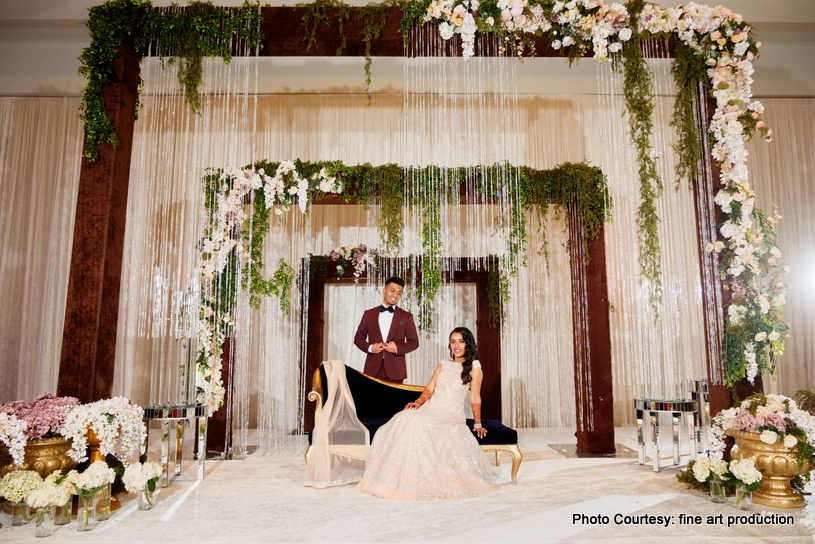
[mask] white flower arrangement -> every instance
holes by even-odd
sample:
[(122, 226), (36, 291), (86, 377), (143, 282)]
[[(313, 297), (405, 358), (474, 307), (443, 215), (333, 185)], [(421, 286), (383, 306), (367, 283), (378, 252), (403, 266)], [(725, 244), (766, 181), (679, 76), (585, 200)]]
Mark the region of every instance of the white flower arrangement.
[[(219, 301), (217, 279), (226, 273), (231, 259), (235, 256), (242, 268), (253, 263), (248, 249), (252, 234), (250, 222), (244, 207), (245, 203), (262, 198), (265, 209), (272, 209), (281, 222), (296, 200), (301, 213), (306, 213), (315, 193), (342, 193), (342, 183), (329, 167), (323, 167), (309, 178), (298, 170), (302, 163), (285, 159), (276, 166), (274, 176), (268, 176), (264, 168), (250, 168), (242, 169), (231, 167), (220, 170), (208, 169), (204, 178), (205, 190), (216, 189), (208, 194), (207, 214), (204, 237), (200, 245), (201, 312), (198, 327), (198, 346), (196, 372), (196, 402), (209, 406), (209, 415), (214, 414), (223, 403), (225, 392), (222, 379), (222, 348), (225, 338), (230, 335), (234, 323), (230, 308), (222, 308)], [(231, 277), (229, 281), (241, 281)]]
[[(136, 452), (146, 437), (146, 427), (143, 421), (143, 408), (131, 403), (124, 397), (115, 397), (75, 407), (68, 413), (63, 436), (72, 440), (72, 448), (68, 453), (75, 461), (80, 462), (87, 460), (87, 431), (89, 427), (95, 432), (100, 441), (99, 451), (103, 456), (115, 452), (126, 466), (131, 455)], [(121, 447), (116, 449), (117, 439)]]
[(701, 456), (693, 463), (692, 470), (696, 480), (703, 483), (712, 481), (725, 482), (744, 485), (749, 492), (758, 488), (762, 479), (762, 474), (756, 467), (753, 459), (732, 460), (729, 464), (721, 459), (712, 459), (706, 456)]
[(108, 485), (114, 483), (116, 475), (115, 471), (111, 468), (103, 461), (96, 461), (89, 466), (84, 472), (80, 473), (73, 469), (67, 476), (67, 481), (73, 486), (75, 494), (81, 497), (93, 496)]
[(61, 507), (68, 503), (73, 493), (72, 487), (68, 479), (67, 475), (62, 475), (59, 469), (46, 477), (41, 486), (29, 494), (26, 501), (29, 506), (33, 508), (42, 508), (52, 506), (56, 506)]
[[(713, 141), (712, 155), (720, 167), (722, 188), (714, 200), (729, 217), (719, 230), (723, 240), (708, 244), (705, 250), (718, 254), (721, 277), (733, 294), (729, 303), (724, 356), (725, 381), (728, 386), (744, 377), (752, 383), (761, 372), (775, 373), (775, 359), (782, 354), (788, 326), (782, 319), (787, 287), (782, 278), (790, 269), (781, 264), (774, 228), (781, 216), (775, 213), (769, 218), (755, 208), (755, 196), (749, 186), (745, 144), (757, 130), (767, 142), (772, 139), (772, 131), (761, 119), (763, 104), (752, 100), (752, 65), (760, 46), (741, 16), (722, 6), (712, 7), (691, 2), (681, 7), (667, 9), (648, 3), (637, 17), (638, 31), (646, 35), (675, 35), (695, 52), (706, 64), (716, 108), (708, 130)], [(622, 50), (622, 43), (631, 39), (633, 32), (629, 15), (622, 4), (607, 5), (601, 0), (557, 1), (550, 5), (528, 0), (499, 0), (494, 8), (476, 1), (431, 0), (424, 16), (424, 22), (439, 21), (439, 33), (445, 41), (460, 33), (465, 60), (473, 55), (474, 28), (481, 33), (496, 32), (510, 40), (509, 34), (516, 35), (518, 56), (522, 54), (523, 42), (518, 35), (549, 33), (551, 47), (557, 49), (573, 46), (585, 51), (591, 45), (596, 60), (603, 61)], [(762, 332), (766, 335), (759, 340), (754, 338)]]
[(727, 463), (720, 459), (711, 459), (706, 456), (700, 456), (694, 463), (692, 468), (695, 478), (700, 482), (710, 481), (713, 477), (723, 481), (728, 479), (727, 475), (728, 467)]
[(733, 477), (748, 488), (748, 489), (761, 482), (762, 478), (762, 473), (757, 469), (753, 460), (751, 459), (732, 460), (729, 465), (729, 470)]
[(137, 493), (147, 489), (151, 492), (155, 490), (156, 484), (161, 476), (161, 467), (158, 463), (152, 462), (147, 462), (143, 464), (139, 463), (132, 464), (126, 467), (122, 480), (125, 485), (128, 492)]
[(24, 460), (25, 451), (24, 451), (27, 441), (26, 434), (27, 422), (19, 419), (14, 415), (9, 415), (5, 413), (0, 413), (0, 441), (7, 447), (12, 458), (15, 466), (19, 466)]
[[(499, 0), (495, 5), (481, 3), (477, 0), (432, 0), (423, 18), (423, 22), (438, 21), (440, 35), (446, 41), (458, 33), (462, 38), (462, 56), (466, 60), (474, 56), (474, 44), (476, 33), (496, 32), (505, 37), (504, 42), (514, 48), (518, 56), (522, 57), (524, 49), (523, 35), (533, 36), (549, 32), (552, 38), (551, 44), (554, 49), (576, 45), (583, 49), (591, 47), (597, 60), (607, 61), (610, 53), (619, 53), (622, 49), (622, 42), (628, 41), (632, 36), (627, 9), (620, 3), (607, 5), (601, 0), (575, 0), (568, 2), (557, 1), (551, 7), (527, 0)], [(517, 37), (513, 43), (510, 38), (511, 34)]]
[(43, 479), (36, 471), (26, 470), (18, 470), (7, 473), (0, 484), (0, 494), (7, 500), (12, 503), (20, 504), (26, 502), (30, 494), (41, 487), (43, 483)]

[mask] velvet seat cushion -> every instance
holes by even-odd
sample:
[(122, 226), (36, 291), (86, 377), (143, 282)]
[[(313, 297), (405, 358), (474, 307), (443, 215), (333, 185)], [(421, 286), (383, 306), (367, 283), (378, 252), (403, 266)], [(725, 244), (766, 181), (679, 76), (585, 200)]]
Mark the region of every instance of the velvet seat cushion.
[[(487, 431), (486, 437), (477, 440), (480, 445), (508, 445), (517, 444), (518, 440), (518, 435), (516, 430), (506, 426), (498, 420), (482, 420), (482, 425)], [(467, 418), (466, 423), (472, 431), (474, 421)]]

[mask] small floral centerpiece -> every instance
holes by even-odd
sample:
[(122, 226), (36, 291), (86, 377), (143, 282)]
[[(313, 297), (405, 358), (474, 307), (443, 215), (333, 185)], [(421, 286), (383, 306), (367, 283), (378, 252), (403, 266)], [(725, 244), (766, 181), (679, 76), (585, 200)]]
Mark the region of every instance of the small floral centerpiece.
[(697, 481), (709, 484), (711, 500), (715, 502), (725, 502), (726, 498), (725, 487), (725, 482), (728, 478), (728, 465), (724, 460), (718, 459), (712, 459), (706, 456), (701, 456), (693, 463), (692, 470)]
[(762, 479), (761, 471), (757, 469), (753, 459), (744, 459), (734, 460), (730, 462), (728, 475), (732, 481), (736, 482), (736, 493), (735, 504), (737, 508), (741, 508), (748, 509), (752, 506), (751, 502), (747, 504), (746, 498), (761, 485)]
[[(87, 461), (87, 433), (89, 429), (94, 430), (100, 441), (99, 451), (102, 456), (112, 453), (117, 453), (125, 465), (132, 454), (136, 452), (146, 437), (146, 427), (143, 421), (143, 408), (131, 403), (124, 397), (116, 397), (83, 405), (79, 405), (70, 411), (65, 426), (64, 435), (74, 441), (69, 455), (78, 462)], [(116, 449), (117, 438), (121, 447)]]
[(93, 529), (96, 524), (96, 514), (93, 498), (101, 491), (114, 482), (116, 475), (114, 470), (108, 467), (104, 461), (95, 461), (84, 472), (80, 473), (73, 469), (69, 474), (67, 479), (74, 488), (74, 492), (79, 498), (81, 503), (77, 518), (79, 531), (85, 531)]
[(339, 247), (333, 250), (329, 255), (330, 260), (335, 264), (338, 280), (343, 277), (348, 266), (353, 266), (354, 272), (355, 283), (357, 283), (361, 275), (367, 267), (375, 268), (374, 258), (376, 254), (375, 250), (371, 250), (363, 243), (358, 247)]
[(48, 392), (39, 396), (31, 402), (15, 401), (0, 405), (0, 442), (7, 446), (16, 466), (22, 465), (24, 458), (24, 450), (28, 441), (62, 436), (68, 411), (78, 404), (78, 399), (74, 397), (56, 397)]
[(36, 510), (35, 519), (35, 536), (41, 537), (50, 536), (53, 532), (53, 524), (63, 524), (66, 522), (56, 520), (55, 508), (60, 508), (60, 520), (64, 519), (66, 510), (66, 504), (70, 501), (72, 492), (67, 481), (67, 475), (62, 475), (60, 471), (55, 471), (46, 478), (40, 487), (29, 494), (26, 501), (29, 507)]
[(711, 436), (709, 448), (712, 458), (721, 459), (725, 448), (724, 439), (726, 431), (731, 430), (759, 433), (761, 441), (768, 444), (782, 443), (788, 449), (800, 444), (799, 464), (815, 464), (815, 416), (799, 408), (793, 399), (779, 395), (756, 394), (747, 398), (737, 407), (724, 410), (713, 419)]
[(7, 474), (2, 480), (0, 491), (5, 499), (12, 503), (25, 503), (30, 493), (35, 490), (40, 488), (43, 482), (42, 478), (36, 471), (14, 471)]
[(159, 464), (154, 462), (147, 462), (143, 464), (139, 463), (132, 464), (126, 467), (122, 480), (125, 485), (128, 492), (139, 493), (139, 510), (150, 510), (154, 505), (154, 497), (156, 490), (156, 486), (161, 476), (161, 468)]
[(70, 501), (72, 494), (71, 484), (66, 475), (62, 475), (60, 471), (56, 471), (45, 478), (41, 486), (30, 493), (27, 500), (28, 505), (33, 508), (38, 508), (52, 506), (63, 507)]
[(29, 521), (25, 511), (25, 504), (30, 494), (41, 487), (43, 480), (41, 476), (36, 471), (26, 470), (19, 470), (8, 473), (0, 483), (0, 494), (12, 504), (12, 525), (22, 525)]
[(721, 459), (712, 459), (706, 456), (702, 456), (693, 463), (692, 471), (697, 481), (709, 484), (711, 497), (714, 502), (724, 502), (725, 486), (736, 486), (736, 506), (741, 507), (744, 500), (748, 493), (754, 491), (760, 486), (762, 479), (762, 474), (756, 467), (753, 459), (732, 460), (729, 464)]

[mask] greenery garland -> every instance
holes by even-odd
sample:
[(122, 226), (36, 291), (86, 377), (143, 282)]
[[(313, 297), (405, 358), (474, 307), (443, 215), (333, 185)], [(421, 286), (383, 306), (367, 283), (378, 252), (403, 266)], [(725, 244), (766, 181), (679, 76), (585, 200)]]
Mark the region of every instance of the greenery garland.
[(145, 56), (149, 52), (155, 56), (168, 57), (171, 64), (177, 58), (179, 63), (178, 78), (186, 101), (195, 113), (200, 109), (199, 89), (202, 79), (202, 57), (222, 57), (225, 64), (230, 63), (233, 38), (250, 49), (258, 49), (263, 41), (260, 26), (259, 3), (246, 2), (239, 8), (219, 8), (208, 2), (193, 1), (183, 10), (173, 9), (157, 11), (149, 0), (107, 0), (104, 4), (89, 8), (88, 28), (92, 43), (81, 53), (79, 73), (87, 79), (80, 108), (80, 114), (84, 124), (84, 156), (94, 162), (98, 157), (97, 144), (109, 143), (116, 147), (119, 141), (112, 121), (107, 114), (102, 97), (102, 87), (115, 81), (112, 62), (118, 54), (118, 47), (123, 43), (130, 44), (138, 56)]
[(380, 36), (387, 24), (387, 14), (395, 6), (401, 5), (398, 0), (386, 0), (380, 3), (370, 3), (361, 7), (353, 8), (340, 0), (317, 0), (309, 4), (298, 4), (298, 7), (306, 7), (306, 12), (303, 17), (302, 22), (306, 32), (304, 39), (308, 51), (317, 41), (317, 33), (320, 25), (330, 26), (329, 15), (332, 11), (336, 13), (341, 44), (336, 53), (337, 57), (342, 55), (347, 46), (347, 37), (345, 33), (345, 24), (352, 16), (363, 23), (362, 38), (365, 48), (365, 69), (366, 94), (370, 103), (371, 66), (372, 62), (371, 51), (372, 41)]
[(624, 88), (630, 131), (630, 138), (636, 149), (637, 156), (640, 202), (637, 213), (639, 255), (642, 276), (651, 283), (649, 299), (657, 319), (662, 296), (661, 265), (661, 253), (658, 230), (659, 220), (656, 207), (656, 201), (661, 195), (663, 186), (656, 168), (655, 152), (651, 143), (653, 128), (654, 95), (651, 75), (646, 64), (637, 30), (639, 14), (645, 6), (644, 0), (631, 0), (626, 4), (631, 20), (631, 26), (634, 31), (634, 38), (627, 43), (623, 50), (625, 79)]
[(705, 69), (705, 65), (695, 54), (693, 49), (679, 40), (676, 45), (676, 55), (671, 66), (671, 71), (677, 91), (672, 118), (670, 124), (677, 129), (677, 143), (672, 146), (678, 157), (676, 168), (677, 179), (676, 183), (677, 189), (682, 180), (686, 181), (689, 187), (699, 178), (702, 155), (698, 126), (694, 110), (694, 101), (700, 85), (704, 85), (709, 89), (710, 85)]
[[(282, 219), (295, 202), (293, 191), (300, 190), (297, 205), (307, 213), (309, 204), (324, 197), (329, 186), (347, 201), (353, 199), (367, 207), (378, 194), (382, 202), (382, 239), (391, 254), (396, 254), (401, 246), (403, 229), (402, 210), (404, 206), (421, 210), (423, 254), (419, 263), (421, 278), (416, 294), (419, 307), (418, 320), (421, 330), (432, 331), (430, 307), (443, 281), (442, 273), (441, 202), (458, 203), (461, 184), (473, 182), (480, 197), (497, 202), (506, 208), (508, 253), (500, 257), (499, 273), (491, 282), (491, 323), (500, 322), (503, 312), (497, 305), (508, 303), (510, 277), (516, 276), (519, 264), (525, 266), (526, 212), (534, 210), (543, 218), (553, 203), (559, 213), (569, 217), (568, 205), (576, 199), (583, 218), (585, 239), (593, 239), (598, 235), (602, 222), (610, 220), (611, 203), (605, 177), (599, 169), (583, 163), (567, 163), (549, 171), (500, 165), (466, 168), (403, 168), (393, 164), (345, 166), (341, 161), (305, 162), (299, 160), (287, 163), (259, 161), (241, 170), (210, 172), (204, 179), (208, 215), (207, 240), (201, 243), (205, 269), (219, 277), (240, 278), (244, 289), (248, 290), (252, 307), (258, 308), (263, 297), (278, 296), (284, 316), (290, 312), (290, 294), (294, 279), (294, 269), (281, 259), (276, 272), (265, 280), (262, 249), (273, 215)], [(211, 315), (228, 315), (236, 300), (236, 282), (217, 279), (213, 284), (217, 286), (217, 295), (202, 299), (207, 304), (218, 303)], [(251, 183), (255, 179), (253, 187), (238, 195), (226, 212), (218, 206), (230, 206), (227, 194)], [(499, 199), (511, 184), (519, 184), (517, 199), (508, 202)], [(251, 217), (241, 218), (239, 208), (252, 202)], [(226, 240), (232, 240), (227, 258), (218, 252)], [(280, 183), (279, 197), (270, 197), (269, 186)], [(502, 172), (516, 173), (516, 181), (507, 181), (498, 174)], [(409, 195), (405, 188), (405, 178), (411, 179), (416, 188)], [(223, 226), (227, 216), (234, 226)]]

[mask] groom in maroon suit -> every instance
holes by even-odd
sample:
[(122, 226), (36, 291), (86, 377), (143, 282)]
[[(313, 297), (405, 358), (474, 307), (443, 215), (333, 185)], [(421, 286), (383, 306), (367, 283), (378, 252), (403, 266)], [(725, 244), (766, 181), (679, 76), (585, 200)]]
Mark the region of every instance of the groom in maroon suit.
[(361, 350), (367, 353), (364, 369), (365, 374), (395, 383), (402, 383), (407, 376), (405, 355), (417, 349), (419, 345), (417, 331), (412, 314), (396, 306), (402, 295), (405, 282), (401, 278), (391, 277), (386, 282), (383, 292), (383, 305), (365, 311), (354, 338), (354, 344)]

